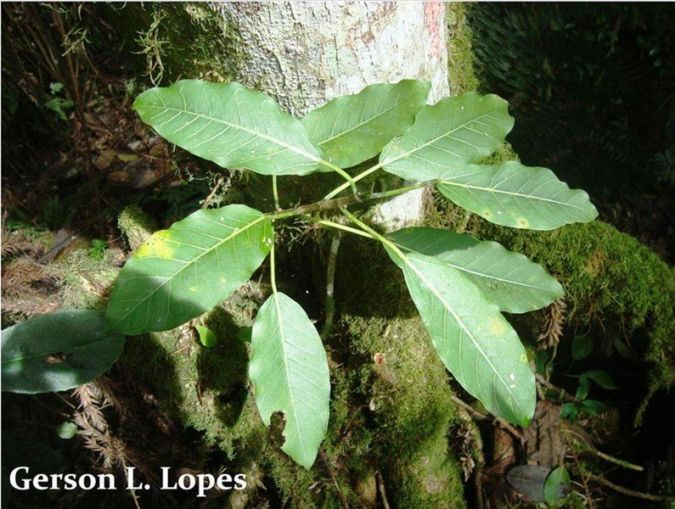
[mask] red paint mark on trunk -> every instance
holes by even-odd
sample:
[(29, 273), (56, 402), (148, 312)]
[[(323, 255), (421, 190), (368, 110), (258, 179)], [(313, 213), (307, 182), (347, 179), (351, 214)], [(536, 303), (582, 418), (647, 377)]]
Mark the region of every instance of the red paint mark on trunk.
[(443, 10), (445, 7), (443, 3), (438, 1), (424, 1), (424, 16), (425, 28), (430, 37), (429, 57), (433, 59), (439, 59), (445, 42), (442, 37), (443, 33), (441, 24), (443, 17)]

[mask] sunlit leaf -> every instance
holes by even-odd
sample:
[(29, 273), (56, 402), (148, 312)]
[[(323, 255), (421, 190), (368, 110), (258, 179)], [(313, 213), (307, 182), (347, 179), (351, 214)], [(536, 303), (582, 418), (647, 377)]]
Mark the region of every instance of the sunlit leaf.
[(284, 441), (282, 449), (298, 463), (308, 469), (314, 462), (320, 445), (326, 433), (329, 415), (330, 385), (327, 358), (318, 333), (303, 309), (294, 301), (283, 293), (273, 293), (261, 307), (253, 325), (249, 374), (255, 390), (255, 399), (263, 422), (269, 426), (274, 413), (282, 411), (285, 425), (283, 433)]
[(309, 113), (302, 121), (310, 139), (314, 145), (319, 147), (325, 159), (343, 168), (350, 167), (376, 156), (391, 139), (403, 133), (413, 122), (416, 113), (425, 103), (430, 87), (429, 83), (416, 80), (403, 80), (395, 84), (376, 84), (368, 86), (357, 94), (338, 97), (325, 105)]
[(521, 313), (542, 308), (561, 297), (564, 292), (560, 284), (541, 267), (520, 254), (508, 251), (496, 242), (478, 240), (472, 237), (445, 230), (430, 228), (407, 228), (387, 235), (398, 245), (407, 249), (433, 257), (460, 271), (480, 289), (486, 299), (498, 305), (501, 310), (512, 313)]
[(272, 240), (271, 223), (261, 212), (243, 205), (230, 205), (219, 209), (200, 210), (173, 224), (169, 229), (157, 232), (128, 260), (120, 274), (112, 292), (106, 315), (117, 331), (130, 334), (171, 329), (211, 309), (249, 279), (268, 254)]
[(195, 327), (197, 331), (200, 342), (203, 346), (207, 348), (211, 348), (215, 347), (218, 343), (218, 338), (214, 331), (205, 326), (197, 325)]
[(518, 425), (527, 425), (533, 416), (536, 400), (534, 376), (530, 369), (526, 353), (515, 331), (500, 313), (497, 306), (487, 301), (475, 285), (459, 271), (432, 257), (416, 253), (404, 254), (403, 259), (389, 250), (390, 255), (402, 267), (409, 292), (431, 337), (432, 342), (444, 364), (462, 386), (471, 394), (479, 399), (490, 412)]
[(450, 178), (442, 178), (437, 187), (442, 194), (454, 203), (496, 224), (522, 229), (549, 230), (571, 223), (591, 221), (597, 217), (597, 211), (590, 201), (586, 191), (570, 188), (549, 170), (544, 168), (527, 167), (516, 161), (511, 161), (495, 166), (472, 165), (463, 175)]
[(424, 106), (419, 112), (412, 127), (400, 137), (393, 140), (384, 147), (379, 160), (386, 171), (410, 180), (422, 181), (461, 176), (466, 173), (465, 168), (469, 163), (475, 163), (492, 154), (503, 142), (506, 135), (513, 127), (514, 120), (508, 113), (508, 103), (495, 95), (481, 95), (474, 93), (467, 93), (462, 95), (443, 99), (434, 105)]
[(62, 391), (82, 385), (109, 369), (122, 352), (125, 337), (113, 331), (98, 312), (91, 310), (66, 310), (50, 314), (36, 316), (2, 331), (1, 347), (2, 377), (2, 390), (23, 393), (36, 393)]
[(133, 106), (143, 121), (151, 125), (162, 137), (192, 153), (226, 168), (243, 168), (270, 175), (305, 175), (316, 171), (331, 170), (320, 166), (318, 150), (310, 143), (300, 121), (283, 112), (278, 104), (268, 95), (248, 89), (237, 83), (219, 84), (196, 80), (180, 80), (168, 87), (149, 89), (136, 98)]

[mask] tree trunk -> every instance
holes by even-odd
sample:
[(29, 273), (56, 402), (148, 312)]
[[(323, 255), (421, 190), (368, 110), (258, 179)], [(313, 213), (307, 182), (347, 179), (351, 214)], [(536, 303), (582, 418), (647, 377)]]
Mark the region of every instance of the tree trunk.
[[(381, 82), (397, 82), (408, 77), (431, 81), (432, 87), (429, 100), (433, 103), (448, 94), (445, 6), (439, 2), (332, 2), (270, 3), (254, 2), (250, 3), (221, 3), (214, 6), (224, 17), (229, 26), (234, 26), (240, 37), (237, 69), (238, 79), (249, 86), (260, 89), (276, 97), (283, 107), (296, 116), (301, 116), (337, 96), (356, 93), (369, 84)], [(416, 190), (395, 198), (377, 208), (372, 218), (390, 230), (419, 222), (424, 210), (424, 190)]]

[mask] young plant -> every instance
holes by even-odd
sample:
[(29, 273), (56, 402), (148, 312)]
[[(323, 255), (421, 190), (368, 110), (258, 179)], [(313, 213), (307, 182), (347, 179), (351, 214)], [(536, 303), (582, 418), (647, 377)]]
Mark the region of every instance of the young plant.
[[(523, 345), (501, 312), (521, 313), (544, 307), (564, 294), (560, 285), (541, 267), (495, 243), (440, 229), (409, 228), (384, 235), (348, 211), (348, 207), (381, 200), (412, 189), (433, 186), (453, 203), (498, 225), (547, 231), (570, 223), (592, 221), (598, 214), (584, 191), (570, 189), (548, 169), (525, 166), (515, 160), (490, 166), (481, 162), (501, 145), (514, 124), (505, 101), (494, 95), (466, 94), (426, 105), (429, 83), (413, 80), (368, 86), (358, 94), (337, 98), (299, 120), (285, 113), (271, 97), (236, 84), (218, 84), (185, 79), (165, 88), (151, 88), (136, 99), (134, 107), (143, 120), (169, 141), (224, 168), (245, 169), (270, 176), (277, 203), (277, 177), (335, 171), (347, 181), (318, 201), (291, 209), (265, 213), (240, 204), (198, 211), (155, 234), (127, 261), (113, 289), (106, 316), (114, 329), (129, 335), (171, 329), (210, 310), (248, 280), (269, 255), (272, 293), (259, 310), (252, 329), (249, 374), (262, 420), (269, 426), (273, 413), (282, 412), (285, 421), (283, 450), (306, 469), (312, 466), (328, 426), (330, 386), (328, 363), (318, 332), (302, 307), (277, 289), (275, 278), (275, 223), (297, 216), (324, 227), (341, 229), (379, 242), (403, 273), (407, 287), (443, 363), (463, 387), (482, 402), (489, 411), (519, 425), (527, 425), (535, 410), (535, 383)], [(374, 194), (359, 190), (356, 183), (380, 170), (416, 183)], [(353, 227), (321, 218), (326, 210), (340, 211)], [(353, 176), (345, 170), (379, 156), (376, 164)], [(354, 196), (337, 196), (350, 187)]]

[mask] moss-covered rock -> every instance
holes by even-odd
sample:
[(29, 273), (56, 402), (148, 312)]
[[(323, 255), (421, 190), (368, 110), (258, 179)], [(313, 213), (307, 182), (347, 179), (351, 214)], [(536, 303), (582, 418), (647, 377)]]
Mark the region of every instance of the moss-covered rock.
[[(675, 332), (675, 270), (663, 261), (657, 254), (634, 238), (599, 220), (590, 223), (569, 225), (550, 232), (529, 231), (506, 228), (491, 224), (473, 215), (466, 222), (464, 211), (442, 199), (436, 199), (436, 214), (431, 221), (434, 225), (456, 229), (461, 229), (482, 239), (498, 241), (512, 251), (522, 253), (543, 266), (560, 281), (565, 290), (569, 311), (567, 319), (573, 329), (597, 331), (596, 346), (610, 353), (617, 340), (630, 345), (642, 360), (649, 363), (649, 381), (643, 388), (648, 396), (636, 412), (636, 423), (640, 422), (641, 415), (651, 395), (661, 389), (669, 389), (675, 385), (675, 344), (672, 339)], [(525, 316), (516, 320), (531, 331), (537, 327), (538, 321)]]
[[(474, 229), (481, 237), (495, 239), (514, 251), (521, 252), (542, 265), (561, 282), (566, 292), (566, 299), (571, 305), (569, 320), (603, 330), (610, 336), (614, 334), (620, 338), (629, 337), (629, 343), (652, 366), (649, 370), (649, 396), (660, 389), (671, 388), (675, 383), (675, 343), (672, 338), (675, 333), (675, 272), (658, 255), (631, 236), (620, 232), (610, 225), (601, 221), (595, 221), (587, 224), (570, 225), (552, 232), (538, 232), (511, 230), (486, 224), (475, 225)], [(645, 405), (637, 413), (638, 422)]]

